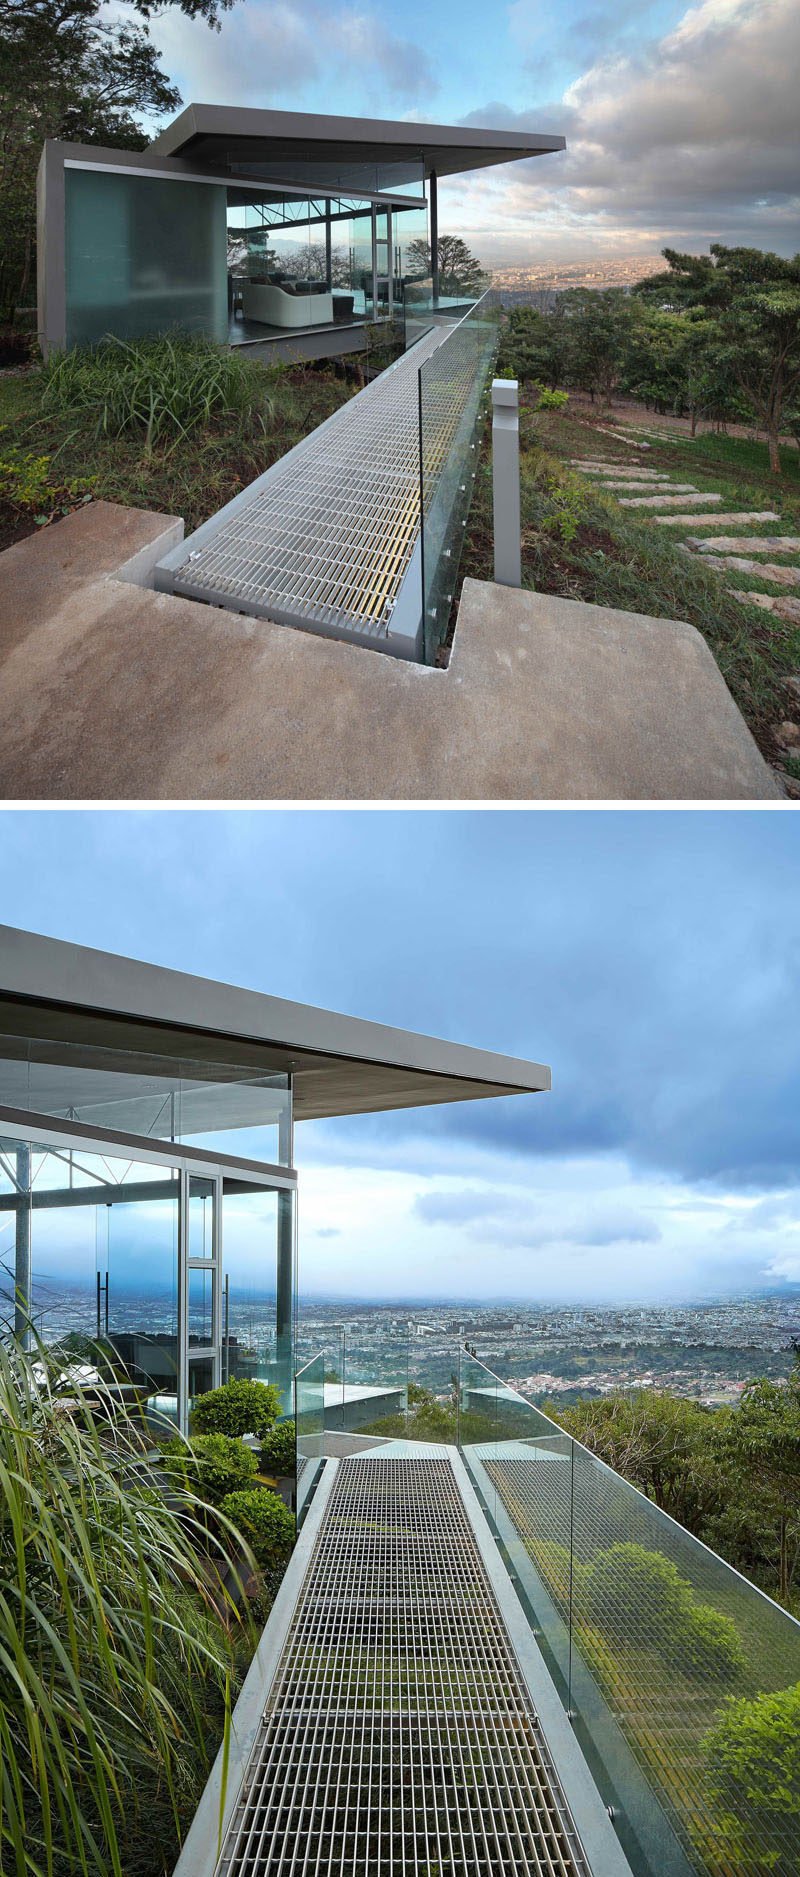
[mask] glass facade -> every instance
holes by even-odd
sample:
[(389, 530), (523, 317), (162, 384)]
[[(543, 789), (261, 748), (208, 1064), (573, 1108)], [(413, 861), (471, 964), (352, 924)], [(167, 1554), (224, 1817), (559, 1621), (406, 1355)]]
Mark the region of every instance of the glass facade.
[(291, 1409), (295, 1246), (293, 1185), (276, 1188), (224, 1165), (198, 1173), (184, 1163), (176, 1146), (173, 1165), (166, 1154), (150, 1159), (144, 1144), (124, 1158), (99, 1138), (91, 1143), (59, 1130), (45, 1140), (17, 1129), (0, 1137), (0, 1319), (24, 1341), (54, 1347), (68, 1362), (109, 1366), (118, 1381), (134, 1385), (147, 1411), (169, 1418), (185, 1429), (193, 1400), (231, 1375), (256, 1375), (280, 1384), (285, 1412)]
[[(326, 311), (334, 321), (348, 317), (375, 318), (388, 317), (390, 297), (396, 306), (401, 302), (405, 259), (415, 235), (425, 243), (425, 206), (394, 211), (377, 204), (375, 215), (375, 272), (377, 276), (377, 297), (373, 293), (373, 204), (333, 196), (264, 198), (236, 188), (228, 193), (228, 262), (231, 278), (231, 308), (234, 315), (239, 305), (250, 322), (258, 306), (253, 297), (241, 300), (242, 282), (280, 288), (292, 297), (304, 291), (332, 294), (333, 303)], [(280, 323), (284, 308), (264, 304), (263, 324)]]
[(127, 174), (122, 172), (65, 168), (66, 345), (95, 344), (108, 334), (131, 339), (176, 328), (224, 342), (227, 334), (226, 257), (226, 192), (224, 186)]

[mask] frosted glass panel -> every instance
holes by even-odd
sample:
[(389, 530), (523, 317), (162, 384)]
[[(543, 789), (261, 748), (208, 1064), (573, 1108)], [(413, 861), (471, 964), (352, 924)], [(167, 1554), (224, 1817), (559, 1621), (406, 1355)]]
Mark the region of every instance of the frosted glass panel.
[(204, 334), (222, 343), (227, 337), (226, 191), (223, 187), (69, 168), (66, 172), (66, 280), (67, 344), (94, 344), (109, 333), (125, 338), (177, 329)]

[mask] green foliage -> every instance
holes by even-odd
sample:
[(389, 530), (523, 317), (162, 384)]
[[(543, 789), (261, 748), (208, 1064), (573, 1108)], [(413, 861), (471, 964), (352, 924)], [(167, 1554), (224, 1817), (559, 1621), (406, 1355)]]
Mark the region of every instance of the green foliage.
[(246, 1488), (258, 1472), (258, 1457), (238, 1438), (231, 1438), (221, 1433), (210, 1433), (193, 1438), (189, 1446), (178, 1438), (165, 1444), (163, 1450), (165, 1467), (172, 1483), (196, 1495), (216, 1508), (227, 1494)]
[(196, 1563), (202, 1535), (188, 1500), (175, 1515), (140, 1474), (138, 1441), (131, 1451), (110, 1402), (104, 1416), (102, 1386), (95, 1384), (91, 1412), (82, 1410), (80, 1386), (70, 1379), (74, 1412), (58, 1396), (48, 1354), (39, 1346), (29, 1356), (11, 1341), (0, 1345), (0, 1753), (3, 1765), (0, 1866), (23, 1874), (129, 1872), (141, 1857), (152, 1872), (173, 1867), (179, 1836), (195, 1808), (222, 1733), (227, 1681), (234, 1671), (232, 1635), (243, 1628), (223, 1589), (220, 1569), (212, 1585)]
[(141, 439), (146, 455), (159, 445), (174, 445), (223, 416), (236, 415), (265, 429), (272, 407), (264, 374), (254, 370), (251, 362), (204, 338), (176, 335), (127, 342), (110, 336), (95, 348), (75, 348), (64, 353), (54, 353), (42, 369), (42, 407), (45, 412), (90, 414), (95, 434), (113, 438), (128, 435)]
[(613, 1632), (618, 1642), (644, 1648), (653, 1647), (674, 1670), (697, 1680), (735, 1681), (745, 1670), (745, 1659), (735, 1623), (712, 1607), (695, 1603), (692, 1589), (670, 1559), (635, 1542), (618, 1543), (595, 1556), (586, 1573), (585, 1592), (587, 1615), (600, 1631)]
[(279, 1423), (271, 1428), (262, 1442), (260, 1458), (260, 1469), (267, 1474), (285, 1475), (294, 1474), (296, 1462), (296, 1432), (294, 1419), (290, 1419)]
[(537, 385), (537, 398), (535, 410), (556, 409), (563, 409), (569, 404), (569, 393), (564, 390), (552, 390), (541, 385)]
[(276, 1494), (266, 1489), (258, 1488), (251, 1490), (233, 1491), (223, 1499), (220, 1509), (243, 1536), (252, 1551), (258, 1565), (265, 1570), (275, 1567), (289, 1556), (294, 1542), (295, 1520)]
[(704, 1745), (709, 1790), (742, 1877), (758, 1877), (784, 1863), (787, 1870), (800, 1838), (800, 1683), (779, 1693), (729, 1701), (720, 1720), (706, 1738)]
[[(66, 514), (79, 503), (91, 501), (96, 476), (63, 478), (51, 469), (51, 456), (6, 445), (6, 452), (0, 455), (0, 496), (17, 508), (34, 512), (41, 523), (49, 520), (54, 510), (60, 509)], [(5, 434), (4, 427), (0, 432), (0, 439)]]
[(280, 1393), (274, 1385), (252, 1380), (233, 1378), (222, 1386), (201, 1396), (196, 1403), (192, 1415), (192, 1428), (194, 1433), (219, 1433), (234, 1437), (249, 1433), (264, 1437), (280, 1413)]
[[(437, 249), (440, 294), (448, 297), (480, 293), (487, 283), (482, 266), (462, 238), (444, 234), (438, 236)], [(431, 250), (426, 238), (420, 237), (408, 244), (407, 263), (412, 278), (429, 278), (431, 268)]]

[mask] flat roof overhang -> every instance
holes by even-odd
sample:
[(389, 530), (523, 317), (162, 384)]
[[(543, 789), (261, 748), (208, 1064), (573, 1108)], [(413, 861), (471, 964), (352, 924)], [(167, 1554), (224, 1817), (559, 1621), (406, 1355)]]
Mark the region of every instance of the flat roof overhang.
[(330, 116), (196, 103), (188, 105), (148, 146), (146, 155), (181, 156), (219, 168), (231, 164), (307, 160), (424, 164), (425, 175), (446, 176), (564, 150), (565, 137), (527, 132)]
[(13, 1026), (15, 1036), (53, 1041), (71, 1052), (107, 1050), (109, 1074), (117, 1050), (147, 1056), (231, 1065), (255, 1075), (293, 1075), (295, 1119), (315, 1119), (549, 1090), (549, 1067), (293, 1002), (6, 926), (0, 928), (0, 1031)]

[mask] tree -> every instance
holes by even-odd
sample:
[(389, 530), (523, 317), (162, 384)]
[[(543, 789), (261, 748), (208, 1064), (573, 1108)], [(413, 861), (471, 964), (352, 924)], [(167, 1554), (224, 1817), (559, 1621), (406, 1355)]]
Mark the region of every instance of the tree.
[(640, 284), (639, 292), (662, 305), (704, 309), (714, 319), (721, 356), (732, 381), (739, 388), (767, 437), (771, 470), (780, 474), (780, 433), (785, 413), (800, 389), (800, 254), (788, 260), (769, 252), (713, 244), (709, 256), (692, 256), (669, 249), (663, 250), (670, 271)]
[(762, 1877), (768, 1871), (793, 1869), (800, 1828), (800, 1683), (777, 1693), (730, 1701), (704, 1743), (709, 1790), (720, 1822), (726, 1832), (725, 1850), (735, 1852), (735, 1867), (746, 1877)]
[(609, 402), (618, 383), (625, 356), (627, 336), (633, 315), (629, 296), (619, 289), (600, 291), (576, 287), (563, 295), (564, 312), (569, 324), (569, 382), (589, 392), (592, 402), (598, 392)]
[(691, 1401), (653, 1390), (641, 1390), (634, 1393), (611, 1393), (599, 1400), (587, 1400), (557, 1412), (557, 1417), (566, 1430), (642, 1491), (654, 1503), (692, 1531), (699, 1532), (704, 1517), (719, 1497), (719, 1487), (714, 1478), (712, 1456), (714, 1417)]
[(726, 1477), (721, 1510), (716, 1521), (717, 1529), (737, 1541), (747, 1560), (745, 1568), (766, 1564), (777, 1577), (777, 1594), (781, 1601), (788, 1601), (800, 1562), (800, 1367), (796, 1367), (786, 1384), (759, 1378), (745, 1392), (739, 1408), (725, 1417), (717, 1427), (717, 1452)]
[[(105, 19), (101, 0), (0, 0), (0, 319), (9, 319), (31, 292), (35, 244), (35, 178), (42, 145), (46, 138), (140, 148), (148, 142), (136, 119), (143, 113), (157, 117), (175, 109), (181, 97), (159, 66), (158, 54), (149, 37), (148, 22), (171, 0), (130, 0), (136, 19), (122, 22)], [(184, 14), (218, 28), (219, 16), (234, 0), (176, 0)]]
[[(462, 239), (448, 235), (439, 235), (437, 243), (439, 274), (439, 287), (442, 294), (453, 295), (463, 292), (479, 292), (484, 283), (485, 275), (481, 264)], [(428, 278), (431, 270), (431, 246), (422, 236), (409, 244), (405, 255), (410, 277)]]
[(555, 390), (563, 385), (569, 362), (569, 328), (560, 295), (558, 304), (547, 312), (529, 307), (514, 307), (509, 314), (502, 341), (503, 357), (507, 360), (508, 368), (522, 383), (537, 382)]

